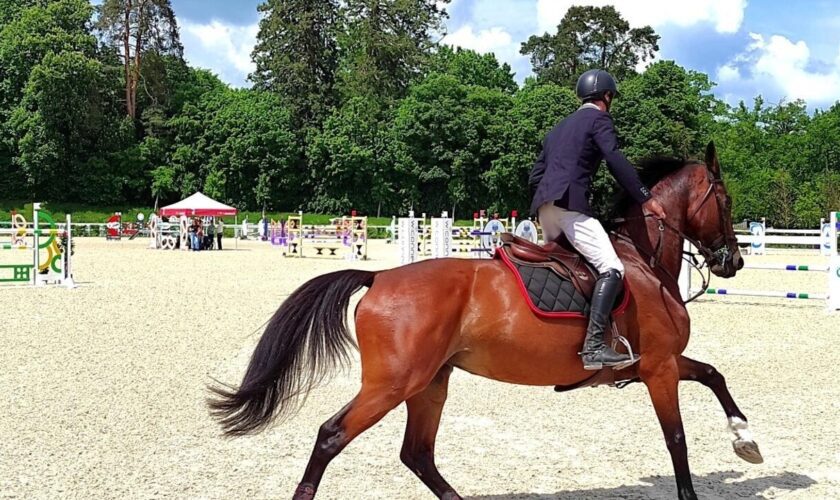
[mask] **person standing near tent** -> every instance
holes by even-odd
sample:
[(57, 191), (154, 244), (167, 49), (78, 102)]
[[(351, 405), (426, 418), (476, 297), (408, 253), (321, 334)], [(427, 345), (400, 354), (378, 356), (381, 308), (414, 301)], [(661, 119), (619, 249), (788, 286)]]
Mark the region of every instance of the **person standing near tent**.
[(224, 224), (221, 217), (217, 217), (215, 221), (216, 228), (217, 248), (218, 250), (222, 250), (222, 240), (224, 228)]
[(206, 250), (211, 250), (213, 246), (215, 238), (215, 229), (214, 220), (208, 217), (204, 219), (207, 225), (207, 229), (204, 244)]
[(267, 222), (264, 216), (264, 214), (260, 219), (258, 223), (258, 231), (259, 241), (264, 241), (266, 240), (267, 226)]

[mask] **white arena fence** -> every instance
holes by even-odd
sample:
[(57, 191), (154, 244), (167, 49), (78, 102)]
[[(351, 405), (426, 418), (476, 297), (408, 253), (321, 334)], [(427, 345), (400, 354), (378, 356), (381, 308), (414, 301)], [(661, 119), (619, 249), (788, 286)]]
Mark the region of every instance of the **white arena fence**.
[[(825, 301), (827, 308), (832, 311), (840, 310), (840, 256), (838, 256), (838, 232), (840, 228), (837, 212), (831, 212), (828, 223), (823, 223), (820, 230), (773, 230), (774, 235), (768, 234), (771, 230), (766, 230), (764, 221), (750, 225), (751, 234), (748, 242), (753, 255), (761, 255), (766, 253), (766, 245), (771, 244), (790, 246), (805, 245), (811, 247), (818, 246), (821, 255), (827, 257), (827, 264), (821, 265), (786, 263), (774, 263), (750, 264), (747, 256), (743, 269), (790, 272), (810, 272), (823, 273), (826, 277), (826, 290), (819, 292), (772, 290), (750, 290), (719, 288), (708, 288), (704, 293), (710, 296), (721, 295), (819, 300)], [(689, 263), (684, 263), (679, 277), (681, 293), (684, 300), (700, 290), (692, 287), (693, 275)], [(687, 250), (692, 250), (691, 245), (686, 245)]]

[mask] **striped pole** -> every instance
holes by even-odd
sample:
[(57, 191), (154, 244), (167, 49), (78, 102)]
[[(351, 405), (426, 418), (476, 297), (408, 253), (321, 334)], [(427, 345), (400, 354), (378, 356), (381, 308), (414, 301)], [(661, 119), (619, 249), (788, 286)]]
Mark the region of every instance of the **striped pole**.
[(828, 272), (829, 266), (799, 265), (791, 264), (745, 264), (743, 269), (772, 270), (799, 271), (824, 272)]
[(837, 238), (840, 225), (838, 221), (837, 212), (831, 212), (829, 226), (829, 242), (830, 264), (828, 275), (828, 284), (829, 296), (827, 305), (829, 310), (835, 311), (840, 310), (840, 255), (838, 255)]
[(770, 297), (778, 298), (799, 299), (807, 299), (826, 300), (828, 296), (825, 294), (820, 294), (793, 292), (770, 291), (748, 290), (724, 289), (708, 288), (705, 293), (708, 295), (722, 295), (745, 296)]

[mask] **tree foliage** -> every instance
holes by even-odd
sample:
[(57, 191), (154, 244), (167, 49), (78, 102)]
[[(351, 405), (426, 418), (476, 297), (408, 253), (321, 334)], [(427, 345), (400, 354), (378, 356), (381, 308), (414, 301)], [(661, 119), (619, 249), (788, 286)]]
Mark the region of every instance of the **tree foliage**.
[(339, 40), (342, 51), (339, 79), (340, 88), (344, 99), (359, 96), (386, 103), (404, 96), (410, 83), (420, 75), (434, 45), (433, 35), (442, 31), (442, 22), (446, 15), (441, 8), (449, 0), (402, 0), (398, 1), (376, 0), (344, 0), (342, 16), (346, 23)]
[(105, 41), (112, 50), (120, 55), (124, 67), (126, 113), (134, 119), (137, 115), (137, 96), (138, 88), (144, 80), (143, 75), (149, 71), (144, 66), (147, 53), (152, 53), (162, 56), (174, 56), (180, 59), (183, 55), (183, 48), (180, 42), (176, 18), (169, 0), (104, 0), (97, 8), (98, 17), (96, 21), (96, 27), (101, 33)]
[(540, 80), (573, 87), (579, 75), (589, 69), (605, 69), (621, 80), (633, 75), (639, 63), (650, 60), (658, 50), (658, 37), (650, 26), (631, 29), (628, 22), (622, 18), (613, 6), (596, 7), (586, 6), (572, 6), (558, 25), (556, 34), (546, 33), (540, 36), (532, 36), (521, 46), (521, 54), (529, 56), (535, 73)]
[[(776, 226), (812, 227), (831, 210), (840, 209), (840, 104), (813, 112), (802, 101), (767, 103), (761, 98), (731, 107), (714, 98), (708, 75), (684, 69), (672, 61), (659, 61), (636, 73), (657, 49), (658, 37), (650, 28), (630, 29), (613, 8), (573, 7), (554, 33), (531, 38), (522, 48), (532, 59), (535, 75), (518, 86), (509, 67), (492, 55), (438, 44), (446, 2), (427, 0), (264, 0), (251, 89), (231, 89), (208, 71), (188, 66), (183, 59), (169, 0), (106, 0), (95, 10), (86, 0), (0, 0), (0, 198), (117, 205), (167, 203), (199, 190), (242, 209), (309, 210), (339, 213), (404, 214), (409, 208), (432, 215), (445, 210), (462, 218), (481, 208), (505, 213), (528, 208), (527, 176), (549, 129), (579, 106), (572, 87), (580, 72), (601, 66), (617, 75), (621, 94), (612, 111), (622, 149), (633, 162), (652, 156), (701, 157), (706, 142), (715, 139), (737, 219), (765, 217)], [(595, 180), (595, 207), (603, 207), (618, 188), (604, 167)]]
[(336, 37), (340, 29), (338, 12), (339, 4), (337, 0), (268, 0), (257, 8), (263, 15), (260, 21), (257, 42), (252, 55), (257, 69), (250, 77), (257, 89), (271, 91), (283, 97), (284, 101), (291, 109), (297, 125), (319, 124), (336, 103), (335, 82), (339, 55)]

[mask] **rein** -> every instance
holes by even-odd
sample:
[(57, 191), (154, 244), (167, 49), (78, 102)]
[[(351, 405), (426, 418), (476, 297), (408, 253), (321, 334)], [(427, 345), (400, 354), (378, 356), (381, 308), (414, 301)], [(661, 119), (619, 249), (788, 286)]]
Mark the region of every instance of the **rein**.
[[(658, 225), (658, 237), (656, 247), (653, 254), (640, 247), (632, 238), (615, 230), (609, 232), (617, 237), (616, 238), (629, 243), (638, 251), (646, 256), (649, 260), (649, 264), (652, 269), (656, 268), (660, 262), (663, 249), (663, 235), (666, 228), (690, 243), (698, 249), (699, 253), (692, 252), (683, 250), (681, 260), (687, 263), (700, 273), (703, 283), (699, 291), (685, 300), (684, 304), (691, 302), (704, 294), (709, 285), (711, 272), (708, 263), (709, 259), (717, 253), (710, 250), (697, 240), (688, 236), (677, 228), (665, 221), (657, 219)], [(654, 215), (642, 215), (644, 216), (626, 217), (612, 219), (613, 223), (623, 223), (635, 220), (643, 220)], [(679, 286), (678, 278), (660, 265), (660, 269)], [(697, 255), (703, 255), (703, 263), (698, 262)], [(706, 273), (702, 273), (705, 267)]]

